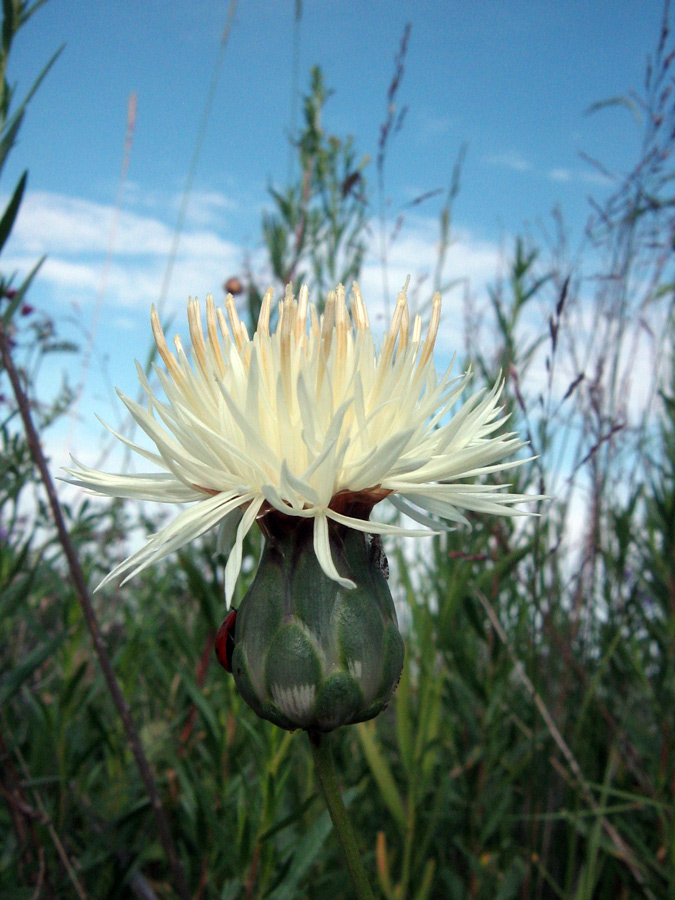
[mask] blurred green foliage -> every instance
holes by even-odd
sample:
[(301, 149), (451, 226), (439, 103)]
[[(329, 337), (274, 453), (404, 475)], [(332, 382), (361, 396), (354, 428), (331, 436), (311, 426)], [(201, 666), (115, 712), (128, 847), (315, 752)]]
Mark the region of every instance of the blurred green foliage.
[[(392, 584), (405, 630), (407, 654), (403, 677), (390, 707), (377, 720), (336, 732), (335, 759), (376, 891), (387, 900), (456, 900), (673, 898), (675, 891), (675, 379), (665, 393), (661, 426), (640, 440), (604, 407), (591, 366), (572, 373), (566, 396), (555, 395), (553, 372), (565, 340), (573, 338), (574, 281), (562, 266), (546, 268), (536, 247), (517, 242), (508, 279), (491, 293), (494, 329), (491, 356), (473, 347), (477, 378), (490, 384), (501, 370), (514, 427), (527, 433), (539, 458), (514, 473), (517, 491), (550, 492), (559, 480), (560, 434), (564, 423), (578, 431), (578, 445), (566, 458), (583, 503), (563, 491), (537, 521), (473, 519), (473, 528), (431, 540), (428, 552), (392, 551)], [(173, 898), (174, 894), (146, 795), (93, 654), (7, 385), (0, 372), (0, 896), (3, 900)], [(117, 591), (94, 597), (110, 656), (141, 731), (195, 900), (250, 900), (353, 896), (301, 733), (288, 734), (256, 718), (236, 693), (233, 680), (214, 663), (213, 640), (223, 612), (222, 563), (211, 535)], [(358, 274), (363, 257), (367, 219), (365, 172), (351, 141), (324, 134), (320, 118), (328, 92), (315, 68), (297, 146), (298, 182), (271, 192), (275, 206), (262, 223), (271, 269), (279, 281), (310, 279), (317, 291)], [(673, 303), (667, 251), (673, 224), (660, 131), (654, 132), (654, 108), (646, 126), (660, 149), (658, 179), (636, 194), (622, 184), (602, 239), (629, 284), (631, 265), (642, 273), (658, 238), (662, 242), (648, 303)], [(158, 523), (126, 503), (84, 503), (64, 508), (73, 541), (92, 585), (119, 560), (130, 531), (154, 531)], [(47, 408), (33, 393), (36, 367), (46, 352), (64, 351), (48, 318), (25, 307), (25, 289), (2, 279), (3, 317), (41, 430), (66, 412), (71, 397), (67, 384)], [(3, 162), (20, 126), (24, 103), (10, 115), (12, 91), (2, 79), (0, 153)], [(5, 0), (0, 71), (4, 74), (13, 36), (32, 10), (20, 2)], [(2, 240), (8, 235), (25, 187), (21, 179), (0, 222)], [(624, 450), (635, 475), (618, 491), (613, 475)], [(539, 352), (546, 358), (544, 387), (532, 388), (531, 374)], [(546, 311), (546, 328), (533, 331), (530, 312), (537, 303)], [(665, 42), (652, 71), (669, 70)], [(623, 290), (617, 310), (624, 328), (629, 300)], [(450, 215), (443, 209), (440, 228), (444, 245)], [(257, 293), (252, 280), (248, 296), (253, 317)], [(672, 318), (669, 314), (665, 346), (672, 350)], [(649, 231), (638, 241), (641, 218), (649, 217)], [(242, 576), (238, 596), (247, 588), (251, 574)], [(616, 374), (603, 396), (619, 388)], [(620, 343), (602, 349), (619, 357)], [(252, 538), (244, 555), (258, 555)]]
[[(339, 283), (348, 284), (358, 276), (365, 255), (368, 219), (366, 171), (369, 157), (357, 158), (353, 138), (327, 134), (322, 124), (324, 108), (332, 92), (326, 88), (320, 67), (312, 67), (309, 92), (304, 98), (304, 123), (298, 135), (291, 138), (297, 156), (298, 180), (282, 188), (270, 185), (269, 192), (273, 207), (263, 215), (262, 230), (271, 276), (282, 289), (291, 282), (298, 290), (301, 284), (307, 284), (313, 297), (322, 298)], [(248, 306), (250, 322), (257, 322), (262, 296), (256, 278), (249, 272)], [(318, 298), (319, 312), (323, 301)]]

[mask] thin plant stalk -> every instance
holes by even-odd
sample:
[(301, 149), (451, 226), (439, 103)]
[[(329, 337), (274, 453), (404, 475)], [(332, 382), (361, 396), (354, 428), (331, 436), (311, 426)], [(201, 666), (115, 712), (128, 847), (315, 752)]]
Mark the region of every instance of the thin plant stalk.
[(107, 652), (93, 607), (83, 571), (68, 532), (53, 481), (42, 450), (39, 437), (31, 416), (29, 400), (23, 388), (11, 354), (9, 341), (2, 321), (0, 321), (0, 358), (10, 380), (23, 423), (30, 453), (44, 486), (60, 542), (66, 558), (72, 584), (92, 639), (93, 645), (108, 689), (123, 725), (128, 744), (133, 754), (142, 780), (151, 803), (159, 837), (172, 873), (173, 885), (180, 900), (190, 900), (190, 893), (185, 874), (172, 838), (166, 813), (161, 801), (150, 765), (146, 756), (129, 706), (126, 702)]
[(230, 0), (226, 22), (221, 36), (218, 53), (207, 92), (196, 139), (185, 185), (182, 195), (177, 218), (172, 237), (172, 241), (166, 264), (162, 283), (157, 304), (158, 313), (161, 317), (168, 292), (186, 215), (189, 201), (205, 136), (208, 123), (215, 98), (218, 81), (221, 72), (232, 27), (235, 19), (237, 0)]
[(513, 662), (517, 676), (534, 702), (550, 733), (563, 755), (586, 800), (595, 813), (599, 815), (602, 826), (616, 848), (617, 856), (624, 861), (649, 900), (656, 900), (655, 896), (646, 884), (642, 871), (632, 851), (606, 816), (600, 815), (600, 809), (576, 759), (557, 726), (540, 695), (536, 690), (517, 656), (499, 619), (486, 597), (480, 590), (476, 590), (475, 594)]
[(328, 735), (310, 732), (308, 735), (317, 773), (330, 815), (343, 852), (349, 873), (353, 883), (358, 900), (374, 900), (374, 895), (371, 889), (362, 861), (361, 852), (338, 786)]

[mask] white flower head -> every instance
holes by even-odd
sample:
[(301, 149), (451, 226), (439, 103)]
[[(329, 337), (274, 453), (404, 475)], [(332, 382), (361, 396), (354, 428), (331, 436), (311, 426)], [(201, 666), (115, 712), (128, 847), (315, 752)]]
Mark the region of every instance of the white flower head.
[[(166, 399), (159, 399), (137, 362), (138, 378), (147, 397), (147, 408), (118, 393), (131, 415), (156, 447), (152, 452), (113, 432), (120, 440), (159, 469), (157, 473), (118, 475), (103, 473), (74, 461), (69, 480), (95, 494), (191, 505), (112, 571), (99, 586), (126, 572), (126, 579), (220, 523), (229, 527), (233, 540), (226, 568), (226, 598), (229, 605), (241, 564), (243, 539), (257, 518), (272, 512), (313, 519), (314, 549), (324, 573), (347, 588), (354, 585), (336, 569), (329, 546), (328, 520), (371, 534), (417, 535), (447, 529), (438, 519), (466, 524), (462, 509), (510, 516), (518, 513), (513, 504), (537, 498), (508, 492), (509, 485), (475, 483), (475, 478), (522, 464), (522, 459), (503, 462), (523, 446), (517, 435), (501, 430), (505, 421), (499, 401), (503, 382), (471, 396), (455, 413), (451, 412), (470, 379), (470, 372), (452, 378), (450, 368), (439, 378), (432, 357), (440, 320), (441, 295), (434, 295), (429, 326), (424, 339), (419, 315), (410, 326), (406, 287), (399, 294), (389, 330), (379, 347), (374, 339), (359, 287), (354, 283), (348, 307), (343, 286), (329, 293), (322, 316), (310, 302), (304, 286), (296, 299), (290, 286), (279, 305), (276, 329), (270, 332), (273, 294), (271, 288), (263, 299), (257, 329), (252, 338), (238, 316), (232, 295), (227, 295), (224, 314), (207, 295), (205, 335), (196, 298), (188, 300), (188, 319), (192, 350), (192, 365), (178, 336), (174, 340), (175, 354), (169, 349), (154, 306), (151, 317), (154, 339), (167, 371), (153, 366)], [(367, 520), (373, 506), (384, 499), (426, 528), (418, 530)]]

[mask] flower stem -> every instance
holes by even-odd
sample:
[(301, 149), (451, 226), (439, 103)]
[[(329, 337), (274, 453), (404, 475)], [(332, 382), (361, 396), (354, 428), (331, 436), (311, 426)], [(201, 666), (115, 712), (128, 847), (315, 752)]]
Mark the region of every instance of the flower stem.
[(316, 769), (329, 812), (345, 858), (358, 900), (374, 900), (374, 895), (368, 882), (355, 834), (348, 816), (337, 782), (331, 749), (327, 735), (314, 732), (308, 732), (312, 752)]

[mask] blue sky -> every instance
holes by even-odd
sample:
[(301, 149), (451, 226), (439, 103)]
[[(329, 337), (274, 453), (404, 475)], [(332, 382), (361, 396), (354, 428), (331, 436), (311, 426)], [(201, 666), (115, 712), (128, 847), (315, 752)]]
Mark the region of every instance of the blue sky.
[[(590, 117), (584, 113), (593, 102), (642, 86), (647, 55), (655, 48), (662, 14), (661, 3), (642, 0), (563, 0), (407, 2), (400, 0), (306, 0), (299, 27), (299, 89), (306, 91), (310, 67), (318, 62), (333, 93), (323, 124), (338, 135), (353, 134), (360, 153), (375, 156), (395, 54), (406, 22), (413, 24), (399, 102), (410, 107), (404, 127), (393, 143), (387, 165), (387, 192), (393, 212), (420, 192), (447, 187), (460, 144), (469, 146), (454, 215), (458, 242), (449, 261), (448, 277), (467, 277), (479, 298), (518, 233), (538, 236), (558, 203), (574, 241), (581, 240), (590, 195), (602, 200), (609, 187), (579, 155), (582, 150), (618, 171), (636, 162), (641, 130), (626, 111), (608, 109)], [(159, 294), (177, 213), (229, 5), (225, 0), (100, 0), (50, 0), (19, 35), (8, 73), (21, 97), (57, 46), (66, 47), (31, 104), (0, 189), (6, 197), (25, 167), (30, 173), (26, 199), (4, 261), (4, 270), (25, 272), (42, 252), (49, 257), (31, 293), (31, 303), (51, 310), (62, 331), (84, 342), (87, 329), (96, 321), (93, 361), (77, 416), (54, 444), (54, 464), (63, 465), (67, 452), (100, 431), (92, 412), (117, 425), (123, 409), (111, 402), (110, 382), (135, 394), (134, 357), (145, 358), (149, 344), (149, 307)], [(294, 4), (291, 0), (243, 0), (238, 5), (196, 175), (166, 311), (183, 311), (187, 294), (222, 296), (222, 279), (240, 271), (243, 258), (260, 254), (260, 215), (267, 202), (266, 185), (285, 183), (292, 98)], [(434, 267), (439, 199), (411, 214), (392, 257), (392, 285), (407, 271), (418, 277)], [(108, 270), (106, 261), (119, 186), (129, 96), (137, 95), (137, 117), (121, 210)], [(461, 339), (455, 300), (448, 298), (447, 348)], [(367, 259), (363, 288), (381, 292), (375, 251)], [(369, 167), (374, 213), (376, 172)]]

